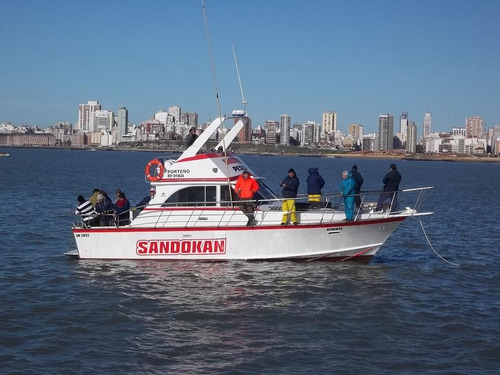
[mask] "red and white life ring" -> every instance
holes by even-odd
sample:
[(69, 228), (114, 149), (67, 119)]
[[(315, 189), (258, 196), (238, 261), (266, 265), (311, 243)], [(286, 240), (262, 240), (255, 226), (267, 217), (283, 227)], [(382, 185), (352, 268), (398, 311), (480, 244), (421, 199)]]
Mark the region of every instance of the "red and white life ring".
[[(164, 170), (164, 166), (163, 164), (160, 160), (156, 159), (153, 159), (147, 164), (145, 170), (146, 179), (153, 182), (158, 181), (163, 177)], [(151, 171), (151, 167), (154, 166), (156, 167), (152, 170), (156, 172), (156, 174), (152, 174)]]

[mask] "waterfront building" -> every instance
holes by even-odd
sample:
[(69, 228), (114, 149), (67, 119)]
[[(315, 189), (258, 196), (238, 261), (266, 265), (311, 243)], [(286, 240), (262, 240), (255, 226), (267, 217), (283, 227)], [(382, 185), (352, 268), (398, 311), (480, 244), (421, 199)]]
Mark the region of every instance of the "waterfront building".
[(0, 134), (0, 145), (24, 146), (33, 147), (47, 146), (50, 147), (55, 146), (56, 142), (56, 139), (54, 135), (49, 133), (35, 133), (30, 132), (26, 133), (18, 133)]
[(488, 140), (489, 138), (489, 144), (491, 145), (492, 153), (496, 154), (500, 153), (500, 149), (498, 147), (498, 142), (500, 139), (500, 125), (495, 125), (494, 127), (490, 129), (489, 135)]
[(168, 118), (171, 119), (171, 120), (173, 124), (180, 124), (181, 122), (181, 107), (177, 106), (171, 106), (170, 108), (169, 106), (168, 112), (171, 117)]
[(181, 113), (180, 118), (180, 122), (190, 127), (195, 126), (193, 127), (198, 127), (198, 114), (196, 113), (184, 112), (186, 113)]
[(371, 133), (373, 134), (368, 134), (363, 136), (363, 142), (362, 147), (363, 151), (373, 151), (377, 150), (378, 146), (378, 137), (376, 133)]
[(265, 143), (268, 144), (276, 144), (277, 138), (277, 134), (279, 126), (279, 123), (276, 121), (267, 120), (269, 121), (265, 121)]
[(402, 112), (402, 114), (400, 116), (400, 120), (399, 133), (402, 135), (403, 139), (406, 139), (407, 134), (408, 120), (408, 112)]
[(9, 122), (5, 122), (1, 124), (0, 125), (0, 133), (11, 133), (16, 131), (16, 127)]
[(393, 141), (394, 121), (394, 117), (389, 114), (379, 115), (379, 135), (378, 133), (379, 139), (378, 150), (384, 151), (385, 150), (393, 150)]
[(425, 151), (429, 153), (438, 153), (439, 151), (439, 147), (441, 144), (441, 138), (438, 133), (432, 133), (427, 135), (424, 139), (425, 145)]
[(325, 111), (327, 112), (323, 112), (322, 119), (321, 128), (322, 130), (321, 135), (321, 139), (323, 139), (327, 142), (330, 142), (330, 138), (334, 137), (335, 132), (336, 134), (337, 128), (337, 115), (335, 111)]
[(478, 138), (482, 136), (483, 135), (484, 127), (484, 123), (483, 119), (479, 116), (475, 116), (473, 117), (467, 117), (465, 126), (466, 130), (466, 137), (469, 138)]
[(432, 128), (432, 113), (428, 112), (426, 112), (423, 118), (423, 133), (422, 137), (425, 143), (425, 138), (431, 134)]
[(121, 141), (123, 141), (123, 137), (128, 133), (128, 110), (123, 106), (122, 106), (118, 108), (117, 123), (117, 143)]
[(110, 111), (106, 110), (96, 110), (94, 116), (95, 116), (94, 121), (94, 125), (95, 131), (107, 130), (111, 130), (114, 124), (114, 113)]
[(238, 139), (240, 143), (250, 143), (252, 140), (252, 132), (251, 119), (245, 116), (240, 118), (235, 118), (234, 121), (235, 125), (240, 119), (242, 121), (244, 125), (240, 130), (238, 134)]
[(414, 121), (408, 123), (407, 127), (406, 136), (406, 151), (410, 153), (416, 153), (417, 139), (417, 127)]
[(95, 113), (97, 110), (101, 110), (101, 106), (98, 101), (88, 101), (88, 104), (80, 104), (79, 106), (78, 125), (75, 129), (87, 132), (92, 132), (96, 130), (94, 126), (95, 117)]
[(290, 134), (291, 116), (287, 114), (283, 114), (281, 117), (280, 122), (280, 144), (283, 145), (289, 145), (290, 143)]
[(353, 139), (355, 148), (359, 150), (363, 150), (362, 146), (364, 129), (363, 125), (357, 124), (349, 124), (348, 127), (348, 135), (350, 135)]
[(466, 129), (465, 127), (461, 128), (455, 127), (451, 129), (450, 135), (454, 137), (460, 136), (465, 137), (466, 137)]

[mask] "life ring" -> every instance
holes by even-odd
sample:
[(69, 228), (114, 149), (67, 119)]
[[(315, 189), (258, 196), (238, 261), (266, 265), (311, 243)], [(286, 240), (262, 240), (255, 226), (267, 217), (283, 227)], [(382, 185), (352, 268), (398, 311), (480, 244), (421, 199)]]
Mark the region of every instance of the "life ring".
[[(147, 164), (145, 170), (146, 179), (153, 182), (158, 181), (163, 177), (164, 170), (164, 166), (163, 164), (160, 160), (156, 159), (153, 159)], [(156, 166), (155, 171), (156, 171), (156, 175), (151, 174), (151, 168), (152, 166)]]

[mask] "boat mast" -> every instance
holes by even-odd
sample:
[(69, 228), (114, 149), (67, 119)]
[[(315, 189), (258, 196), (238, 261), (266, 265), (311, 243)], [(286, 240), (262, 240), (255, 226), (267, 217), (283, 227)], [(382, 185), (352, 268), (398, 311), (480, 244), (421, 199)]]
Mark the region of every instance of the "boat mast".
[[(206, 14), (206, 10), (204, 0), (201, 0), (203, 12), (206, 33), (209, 53), (212, 70), (213, 79), (215, 91), (218, 110), (218, 115), (221, 121), (220, 126), (220, 133), (223, 134), (223, 121), (217, 84), (215, 68), (212, 50), (207, 18)], [(223, 149), (224, 155), (226, 162), (226, 169), (227, 181), (230, 199), (231, 201), (233, 200), (232, 196), (232, 192), (229, 171), (229, 167), (227, 161), (227, 153), (225, 145), (224, 136), (222, 140), (223, 144)]]
[(248, 102), (245, 99), (242, 86), (240, 74), (237, 60), (235, 52), (234, 45), (232, 45), (232, 50), (235, 63), (236, 70), (238, 78), (239, 85), (242, 99), (243, 109), (244, 111), (243, 116), (245, 116), (247, 115), (246, 110), (246, 106)]

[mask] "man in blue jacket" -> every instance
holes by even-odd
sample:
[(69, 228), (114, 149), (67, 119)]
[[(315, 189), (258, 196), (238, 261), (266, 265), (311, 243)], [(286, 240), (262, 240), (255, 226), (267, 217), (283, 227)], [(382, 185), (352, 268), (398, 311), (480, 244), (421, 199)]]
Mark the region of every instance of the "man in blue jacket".
[(296, 211), (295, 204), (295, 199), (297, 195), (299, 184), (299, 180), (296, 175), (294, 169), (289, 169), (288, 174), (280, 183), (280, 185), (282, 188), (282, 194), (284, 199), (282, 204), (283, 216), (282, 220), (281, 225), (287, 225), (289, 216), (294, 225), (297, 225), (298, 223), (295, 211)]
[(354, 201), (354, 185), (355, 185), (354, 181), (351, 177), (351, 172), (344, 170), (342, 173), (343, 180), (340, 186), (340, 195), (344, 198), (345, 216), (346, 216), (345, 221), (353, 221)]
[(308, 202), (313, 204), (313, 206), (319, 206), (321, 201), (321, 190), (325, 184), (325, 181), (319, 173), (319, 168), (309, 168), (308, 171), (309, 175), (307, 179), (308, 197)]

